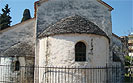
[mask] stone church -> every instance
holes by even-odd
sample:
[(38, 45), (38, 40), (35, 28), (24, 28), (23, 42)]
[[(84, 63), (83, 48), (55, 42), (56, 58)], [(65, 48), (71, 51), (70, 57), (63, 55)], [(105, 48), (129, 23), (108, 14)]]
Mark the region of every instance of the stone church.
[[(34, 3), (35, 11), (34, 18), (24, 22), (15, 25), (8, 28), (4, 30), (0, 31), (0, 65), (14, 65), (19, 64), (19, 66), (26, 66), (53, 67), (57, 66), (60, 67), (62, 66), (73, 67), (73, 66), (82, 68), (87, 67), (96, 67), (100, 66), (105, 67), (106, 65), (110, 65), (119, 64), (120, 66), (124, 65), (124, 56), (126, 53), (126, 48), (123, 48), (125, 41), (116, 35), (112, 33), (112, 28), (111, 11), (114, 9), (106, 3), (101, 0), (40, 0)], [(31, 81), (35, 83), (50, 83), (48, 77), (46, 82), (43, 81), (44, 76), (44, 70), (35, 68), (34, 71), (28, 70), (29, 74), (27, 74), (28, 79), (28, 83)], [(20, 71), (26, 72), (23, 68), (16, 68), (12, 71), (14, 71), (21, 74)], [(104, 78), (99, 82), (104, 83)], [(2, 75), (6, 74), (8, 72), (4, 72)], [(20, 79), (19, 81), (23, 82)], [(11, 79), (6, 79), (9, 80)], [(77, 82), (72, 82), (75, 83)], [(88, 82), (83, 82), (86, 83)]]

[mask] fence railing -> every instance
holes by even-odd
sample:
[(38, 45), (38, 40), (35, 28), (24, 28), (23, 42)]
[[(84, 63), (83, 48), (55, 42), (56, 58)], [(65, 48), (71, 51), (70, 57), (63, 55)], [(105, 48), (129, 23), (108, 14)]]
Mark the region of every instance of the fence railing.
[[(15, 68), (10, 65), (0, 65), (0, 83), (34, 83), (34, 78), (36, 74), (34, 74), (34, 70), (38, 70), (39, 75), (38, 78), (39, 79), (38, 83), (133, 83), (132, 75), (133, 75), (132, 71), (133, 68), (130, 67), (131, 71), (129, 75), (129, 73), (125, 74), (127, 76), (124, 78), (123, 70), (122, 68), (118, 66), (108, 67), (109, 66), (103, 67), (83, 67), (85, 68), (77, 67), (42, 67), (24, 66), (20, 66), (19, 70), (14, 70)], [(125, 80), (126, 78), (126, 82)], [(129, 72), (129, 69), (128, 70)]]

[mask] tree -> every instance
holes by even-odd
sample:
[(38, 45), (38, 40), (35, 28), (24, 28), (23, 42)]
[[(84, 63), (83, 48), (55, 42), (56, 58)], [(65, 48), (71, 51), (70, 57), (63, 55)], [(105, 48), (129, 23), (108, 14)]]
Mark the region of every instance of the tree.
[(10, 11), (10, 7), (9, 9), (8, 5), (7, 3), (4, 9), (2, 7), (2, 12), (4, 13), (0, 14), (0, 30), (7, 29), (5, 28), (10, 27), (10, 25), (12, 21), (11, 22)]
[(21, 22), (25, 21), (29, 19), (31, 19), (30, 10), (29, 9), (25, 9), (23, 14), (23, 18), (22, 18)]

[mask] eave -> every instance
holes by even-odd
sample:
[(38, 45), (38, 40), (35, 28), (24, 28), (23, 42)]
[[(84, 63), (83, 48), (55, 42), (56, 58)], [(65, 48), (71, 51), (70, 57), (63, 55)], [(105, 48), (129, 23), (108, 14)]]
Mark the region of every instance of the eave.
[(111, 11), (115, 8), (113, 8), (108, 4), (101, 0), (97, 0), (97, 1), (106, 7), (107, 7), (109, 11)]

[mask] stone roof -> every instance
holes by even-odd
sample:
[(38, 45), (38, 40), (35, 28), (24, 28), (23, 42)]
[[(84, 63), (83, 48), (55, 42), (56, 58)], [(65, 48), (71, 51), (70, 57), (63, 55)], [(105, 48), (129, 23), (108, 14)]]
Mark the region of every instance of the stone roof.
[(75, 16), (71, 16), (64, 19), (63, 19), (55, 24), (50, 26), (47, 28), (38, 36), (39, 38), (52, 35), (65, 34), (71, 33), (86, 34), (92, 34), (104, 36), (108, 38), (108, 37), (104, 31), (102, 30), (96, 25), (88, 20), (87, 20), (84, 18), (80, 16), (76, 15)]
[(33, 19), (30, 19), (21, 23), (19, 23), (15, 25), (12, 26), (0, 31), (0, 55), (1, 57), (3, 53), (8, 49), (15, 45), (19, 42), (21, 43), (26, 42), (36, 43), (35, 42), (35, 34), (34, 36), (35, 32), (35, 18), (31, 18)]
[(27, 20), (16, 24), (6, 28), (7, 29), (0, 30), (0, 34), (9, 30), (16, 28), (18, 28), (18, 26), (28, 24), (26, 23), (33, 21), (31, 20), (35, 21), (36, 18), (32, 18)]
[[(5, 51), (4, 51), (3, 56), (13, 57), (12, 56), (23, 56), (24, 57), (24, 56), (31, 56), (34, 57), (34, 50), (35, 49), (34, 46), (33, 46), (34, 44), (31, 44), (31, 42), (29, 42), (30, 44), (28, 44), (27, 42), (19, 43), (14, 45), (14, 46), (12, 46), (10, 48)], [(30, 45), (31, 44), (31, 45)]]

